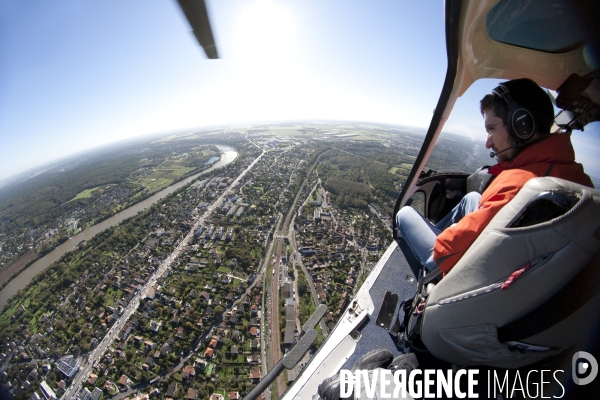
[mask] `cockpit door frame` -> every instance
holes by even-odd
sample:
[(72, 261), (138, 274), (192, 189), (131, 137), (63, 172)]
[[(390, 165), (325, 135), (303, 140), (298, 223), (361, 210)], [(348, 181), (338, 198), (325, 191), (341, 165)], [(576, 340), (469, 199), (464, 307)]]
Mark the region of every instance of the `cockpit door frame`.
[[(458, 73), (459, 55), (459, 32), (462, 2), (461, 0), (449, 0), (445, 2), (445, 33), (448, 64), (444, 84), (428, 130), (421, 148), (405, 184), (395, 205), (394, 212), (394, 217), (402, 206), (404, 206), (413, 192), (422, 171), (431, 154), (443, 127), (444, 123), (448, 118), (458, 96), (458, 92), (460, 85)], [(393, 218), (393, 236), (397, 239), (397, 231), (395, 218)]]

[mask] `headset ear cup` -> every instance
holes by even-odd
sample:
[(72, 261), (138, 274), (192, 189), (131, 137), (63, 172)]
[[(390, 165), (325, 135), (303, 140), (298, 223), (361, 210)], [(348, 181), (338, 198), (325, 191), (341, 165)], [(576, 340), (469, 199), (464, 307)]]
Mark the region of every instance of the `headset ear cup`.
[(531, 138), (534, 134), (536, 130), (536, 126), (534, 117), (530, 111), (524, 108), (518, 108), (508, 115), (510, 115), (510, 127), (513, 133), (518, 139), (523, 140), (527, 140)]
[(508, 109), (507, 125), (510, 134), (517, 140), (528, 140), (533, 136), (536, 131), (536, 126), (535, 119), (532, 113), (528, 110), (519, 106), (512, 97), (507, 86), (501, 84), (493, 90), (492, 93), (500, 97), (507, 103)]

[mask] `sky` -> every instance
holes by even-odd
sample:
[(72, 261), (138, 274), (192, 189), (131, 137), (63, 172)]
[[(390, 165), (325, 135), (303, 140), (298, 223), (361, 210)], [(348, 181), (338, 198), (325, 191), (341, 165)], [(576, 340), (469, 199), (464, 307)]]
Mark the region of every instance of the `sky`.
[[(376, 0), (206, 0), (221, 60), (208, 60), (192, 35), (188, 24), (175, 0), (104, 0), (100, 1), (56, 0), (45, 2), (30, 0), (2, 0), (0, 4), (0, 181), (19, 172), (74, 153), (137, 136), (178, 131), (213, 125), (269, 120), (310, 119), (368, 121), (399, 124), (427, 128), (442, 87), (446, 66), (444, 38), (443, 3), (439, 1)], [(484, 141), (483, 120), (478, 111), (478, 100), (496, 85), (493, 81), (477, 82), (457, 103), (445, 130)], [(594, 157), (600, 147), (599, 135), (595, 135), (594, 146), (584, 146), (578, 158)]]

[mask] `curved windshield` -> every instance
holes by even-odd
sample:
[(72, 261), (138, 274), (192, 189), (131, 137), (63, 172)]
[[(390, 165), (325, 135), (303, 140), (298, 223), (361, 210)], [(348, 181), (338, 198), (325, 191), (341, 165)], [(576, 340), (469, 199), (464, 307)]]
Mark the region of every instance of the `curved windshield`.
[(577, 13), (582, 12), (570, 2), (561, 0), (531, 0), (527, 1), (515, 0), (500, 0), (488, 13), (486, 22), (488, 35), (493, 40), (511, 45), (549, 52), (564, 52), (580, 46), (584, 43), (589, 32)]

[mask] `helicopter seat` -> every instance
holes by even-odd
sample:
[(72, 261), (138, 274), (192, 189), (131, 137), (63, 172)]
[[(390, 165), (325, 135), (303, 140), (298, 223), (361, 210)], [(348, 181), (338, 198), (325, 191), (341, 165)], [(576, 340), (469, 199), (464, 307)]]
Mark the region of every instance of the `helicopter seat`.
[(569, 347), (584, 348), (597, 324), (600, 307), (600, 191), (553, 177), (531, 179), (512, 201), (499, 212), (452, 270), (430, 290), (422, 311), (421, 340), (432, 354), (438, 358), (458, 365), (487, 365), (503, 368), (517, 368), (561, 352)]

